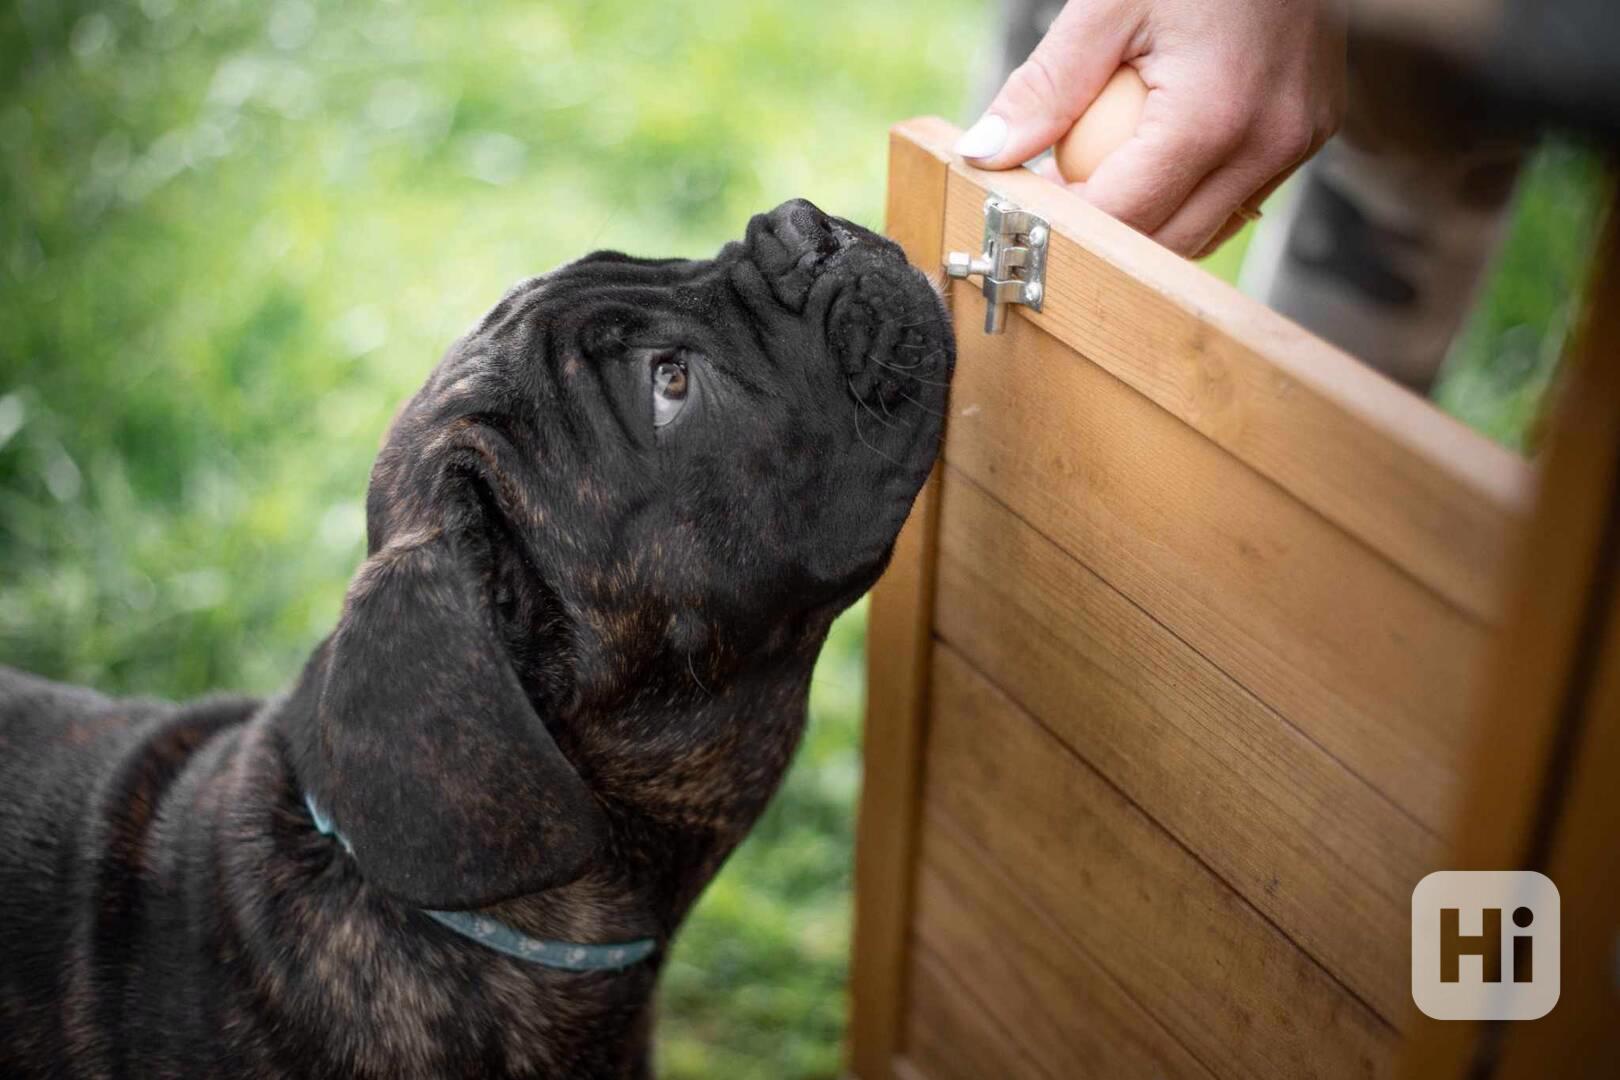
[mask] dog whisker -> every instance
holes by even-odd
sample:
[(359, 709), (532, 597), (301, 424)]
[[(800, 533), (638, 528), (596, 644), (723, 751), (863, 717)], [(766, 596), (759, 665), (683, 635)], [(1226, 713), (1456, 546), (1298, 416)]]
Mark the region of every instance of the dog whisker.
[(925, 345), (898, 344), (895, 349), (918, 350), (929, 349), (924, 355), (917, 357), (913, 364), (908, 366), (908, 369), (931, 364), (944, 356), (944, 350), (936, 347), (931, 348)]
[(913, 381), (926, 385), (941, 387), (948, 386), (946, 382), (938, 380), (931, 380), (910, 373), (913, 369), (921, 365), (922, 361), (912, 365), (896, 365), (874, 358), (874, 362), (883, 367), (896, 372)]
[(712, 693), (702, 682), (697, 675), (692, 655), (689, 651), (686, 656), (689, 673), (695, 685), (709, 697), (713, 697)]
[(893, 427), (893, 424), (886, 421), (876, 413), (866, 401), (865, 399), (855, 392), (852, 379), (847, 378), (846, 381), (849, 385), (851, 393), (855, 397), (858, 404), (862, 407), (880, 423), (887, 427)]
[(927, 358), (923, 358), (912, 364), (895, 364), (886, 362), (879, 360), (875, 357), (870, 357), (869, 359), (891, 370), (908, 374), (924, 364)]
[(904, 392), (900, 391), (901, 396), (912, 403), (918, 406), (921, 410), (930, 415), (943, 419), (945, 418), (945, 414), (940, 411), (930, 408)]
[(861, 412), (857, 408), (854, 413), (855, 428), (859, 439), (866, 447), (885, 460), (899, 466), (899, 462), (889, 455), (884, 453), (866, 439), (861, 429), (859, 417)]
[(614, 205), (593, 235), (587, 246), (591, 248), (599, 246), (602, 236), (617, 219), (624, 208), (624, 202), (620, 201)]

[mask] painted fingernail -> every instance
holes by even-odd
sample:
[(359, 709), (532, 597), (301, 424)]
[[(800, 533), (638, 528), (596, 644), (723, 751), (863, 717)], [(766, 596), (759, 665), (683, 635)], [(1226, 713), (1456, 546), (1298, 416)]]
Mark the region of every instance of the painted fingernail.
[(956, 153), (966, 158), (981, 159), (992, 157), (1001, 151), (1006, 143), (1008, 131), (1007, 122), (999, 116), (987, 113), (959, 138), (954, 147)]

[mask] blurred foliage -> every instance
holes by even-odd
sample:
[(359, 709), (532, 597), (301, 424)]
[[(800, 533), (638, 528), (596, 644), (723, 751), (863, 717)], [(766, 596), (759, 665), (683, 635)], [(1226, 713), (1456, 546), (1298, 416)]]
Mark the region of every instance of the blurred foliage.
[(1533, 155), (1522, 175), (1513, 216), (1492, 273), (1482, 287), (1479, 302), (1452, 349), (1434, 396), (1438, 405), (1471, 426), (1516, 449), (1530, 450), (1545, 393), (1571, 334), (1578, 326), (1606, 186), (1600, 157), (1586, 149), (1555, 138)]
[[(181, 697), (221, 687), (275, 690), (335, 620), (345, 583), (363, 552), (362, 501), (370, 460), (389, 418), (449, 342), (512, 282), (596, 247), (701, 256), (740, 233), (749, 214), (797, 194), (870, 225), (880, 224), (887, 124), (918, 112), (959, 115), (995, 13), (986, 0), (593, 2), (369, 3), (19, 0), (0, 11), (0, 661), (113, 691)], [(680, 939), (663, 986), (659, 1051), (663, 1074), (675, 1077), (835, 1076), (844, 1014), (852, 810), (857, 784), (864, 617), (859, 609), (838, 623), (817, 675), (808, 740), (778, 800), (708, 893)], [(1447, 405), (1508, 441), (1518, 437), (1567, 322), (1595, 184), (1590, 163), (1568, 151), (1538, 164), (1502, 270), (1442, 396)], [(1211, 265), (1230, 278), (1242, 253), (1235, 244)]]

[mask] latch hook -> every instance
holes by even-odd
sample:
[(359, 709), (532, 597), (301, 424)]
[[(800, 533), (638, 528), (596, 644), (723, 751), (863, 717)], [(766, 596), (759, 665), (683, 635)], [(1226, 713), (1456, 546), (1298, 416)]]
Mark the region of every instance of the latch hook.
[(979, 275), (986, 300), (985, 334), (1004, 333), (1007, 304), (1018, 303), (1038, 312), (1042, 307), (1047, 250), (1050, 230), (1045, 220), (1016, 206), (999, 195), (991, 194), (984, 204), (985, 225), (982, 254), (976, 257), (966, 252), (948, 252), (943, 266), (948, 277), (962, 279)]

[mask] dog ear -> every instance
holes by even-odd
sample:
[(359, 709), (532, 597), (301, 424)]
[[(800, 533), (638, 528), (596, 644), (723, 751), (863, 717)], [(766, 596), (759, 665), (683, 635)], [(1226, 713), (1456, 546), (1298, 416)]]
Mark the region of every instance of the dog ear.
[(606, 831), (602, 811), (537, 714), (499, 641), (487, 603), (450, 537), (440, 535), (425, 542), (390, 546), (367, 560), (351, 585), (338, 628), (330, 640), (316, 711), (317, 742), (300, 771), (319, 807), (332, 818), (368, 883), (417, 906), (439, 909), (473, 908), (566, 883), (578, 877)]

